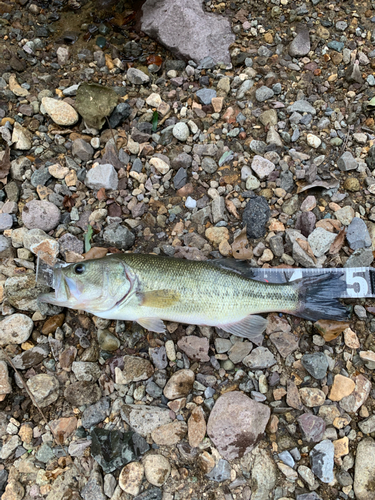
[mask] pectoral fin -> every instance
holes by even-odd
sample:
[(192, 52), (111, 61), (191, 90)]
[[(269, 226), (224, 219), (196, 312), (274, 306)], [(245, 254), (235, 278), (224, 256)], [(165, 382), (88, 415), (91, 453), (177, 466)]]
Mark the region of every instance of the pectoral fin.
[(234, 335), (252, 340), (262, 335), (265, 329), (267, 324), (267, 320), (261, 316), (257, 315), (249, 315), (240, 321), (235, 323), (225, 324), (221, 325), (217, 325), (217, 327)]
[(165, 331), (165, 325), (163, 321), (161, 319), (157, 318), (141, 318), (137, 319), (137, 321), (141, 326), (147, 330), (158, 333), (164, 333)]
[(144, 292), (142, 295), (142, 301), (141, 305), (147, 307), (161, 308), (165, 308), (169, 307), (174, 304), (180, 300), (180, 294), (174, 291), (166, 289), (158, 290)]

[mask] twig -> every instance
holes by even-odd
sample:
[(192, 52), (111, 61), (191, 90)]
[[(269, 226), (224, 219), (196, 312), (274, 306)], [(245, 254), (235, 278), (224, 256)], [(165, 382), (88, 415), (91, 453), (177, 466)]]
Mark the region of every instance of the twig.
[(119, 161), (119, 151), (116, 144), (114, 133), (112, 128), (108, 119), (108, 117), (105, 117), (107, 121), (107, 123), (111, 131), (112, 138), (114, 142), (114, 145), (118, 158)]
[(27, 385), (24, 379), (4, 349), (0, 347), (1, 351), (4, 355), (7, 361), (12, 367), (20, 379), (24, 388), (35, 406), (41, 415), (43, 419), (46, 423), (46, 427), (49, 429), (52, 434), (57, 445), (61, 446), (66, 456), (69, 456), (68, 452), (62, 444), (60, 444), (51, 426), (49, 425), (48, 420), (40, 407), (36, 401), (33, 395)]

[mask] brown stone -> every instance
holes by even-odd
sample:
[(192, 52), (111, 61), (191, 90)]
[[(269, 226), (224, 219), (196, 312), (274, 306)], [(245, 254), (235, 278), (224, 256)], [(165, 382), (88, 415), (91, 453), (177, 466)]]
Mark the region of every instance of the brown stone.
[(351, 379), (339, 374), (335, 376), (333, 385), (330, 392), (329, 397), (332, 401), (341, 401), (345, 397), (349, 396), (353, 392), (355, 388), (355, 382)]
[(169, 380), (164, 388), (163, 392), (166, 397), (171, 400), (177, 399), (188, 395), (192, 389), (195, 378), (194, 371), (187, 369), (182, 369), (173, 374)]
[(338, 321), (324, 320), (320, 320), (316, 322), (315, 321), (314, 326), (324, 339), (328, 342), (338, 337), (345, 329), (350, 327), (350, 324), (347, 322)]
[(55, 437), (56, 435), (58, 440), (61, 444), (77, 429), (77, 422), (78, 422), (76, 417), (64, 417), (59, 419), (51, 421), (49, 425)]
[(62, 312), (61, 314), (55, 315), (47, 319), (42, 328), (41, 333), (44, 335), (48, 335), (54, 333), (58, 327), (61, 327), (64, 321), (65, 317), (65, 316)]
[(307, 406), (310, 407), (316, 407), (321, 406), (324, 404), (326, 397), (323, 391), (319, 389), (315, 388), (306, 387), (299, 390), (299, 394), (303, 403)]
[(199, 446), (205, 436), (206, 432), (206, 426), (205, 415), (202, 407), (198, 406), (194, 408), (188, 421), (188, 435), (189, 445), (194, 448)]
[(334, 447), (334, 454), (335, 458), (340, 458), (343, 456), (348, 455), (349, 451), (349, 440), (347, 436), (343, 437), (343, 438), (333, 441)]
[(351, 328), (348, 328), (344, 330), (344, 341), (346, 346), (352, 349), (356, 349), (360, 348), (360, 343), (358, 338), (355, 332), (352, 331)]
[(177, 444), (185, 435), (187, 431), (187, 426), (185, 422), (176, 420), (171, 423), (163, 425), (155, 429), (151, 432), (151, 436), (154, 442), (158, 445), (171, 446)]

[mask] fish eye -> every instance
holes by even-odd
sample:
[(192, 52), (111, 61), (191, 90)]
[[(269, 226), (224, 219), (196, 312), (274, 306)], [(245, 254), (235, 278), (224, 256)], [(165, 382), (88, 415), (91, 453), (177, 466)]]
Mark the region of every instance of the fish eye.
[(83, 264), (77, 264), (74, 268), (75, 275), (76, 274), (83, 274), (85, 270), (85, 265)]

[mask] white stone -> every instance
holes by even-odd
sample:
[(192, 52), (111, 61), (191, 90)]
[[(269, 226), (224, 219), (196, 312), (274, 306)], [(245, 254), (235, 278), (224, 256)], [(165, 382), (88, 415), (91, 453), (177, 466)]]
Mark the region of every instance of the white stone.
[(320, 147), (321, 143), (322, 142), (320, 138), (313, 134), (307, 134), (307, 144), (311, 147), (315, 148), (315, 149)]
[(168, 172), (170, 168), (168, 164), (161, 159), (157, 157), (154, 157), (149, 160), (150, 165), (154, 166), (154, 168), (158, 171), (163, 175), (164, 175)]
[(173, 128), (172, 132), (174, 137), (180, 141), (185, 142), (188, 138), (190, 134), (188, 126), (183, 122), (178, 122)]
[(146, 99), (146, 103), (150, 106), (153, 107), (158, 108), (162, 101), (162, 100), (159, 94), (155, 93), (153, 93)]

